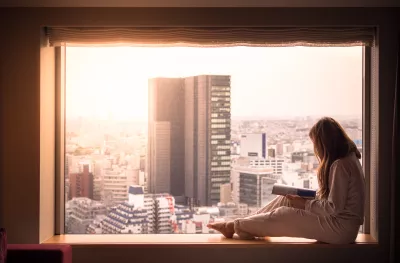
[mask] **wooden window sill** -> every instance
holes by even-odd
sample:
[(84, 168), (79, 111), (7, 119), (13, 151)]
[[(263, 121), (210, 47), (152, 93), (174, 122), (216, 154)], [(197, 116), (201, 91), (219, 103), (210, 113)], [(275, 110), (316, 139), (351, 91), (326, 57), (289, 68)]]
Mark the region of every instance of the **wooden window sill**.
[[(310, 239), (282, 237), (267, 237), (262, 239), (252, 240), (227, 239), (217, 234), (170, 234), (124, 235), (89, 235), (70, 234), (66, 235), (56, 235), (42, 243), (45, 244), (69, 244), (73, 246), (110, 246), (149, 247), (216, 247), (231, 247), (235, 248), (244, 247), (250, 247), (283, 246), (300, 245), (325, 246), (330, 244), (320, 243)], [(356, 245), (376, 245), (378, 244), (371, 235), (365, 234), (359, 234), (355, 243), (344, 245), (331, 245), (338, 247), (353, 247)]]

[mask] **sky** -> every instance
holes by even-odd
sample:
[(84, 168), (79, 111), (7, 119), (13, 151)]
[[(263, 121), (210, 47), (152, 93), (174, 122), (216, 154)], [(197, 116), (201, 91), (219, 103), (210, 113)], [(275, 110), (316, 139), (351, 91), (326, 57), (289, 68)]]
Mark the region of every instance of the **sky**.
[(337, 116), (362, 114), (362, 47), (232, 47), (210, 48), (171, 47), (155, 48), (132, 47), (67, 47), (66, 54), (66, 112), (67, 118), (80, 116), (104, 119), (112, 115), (114, 119), (143, 121), (148, 119), (148, 78), (157, 77), (181, 77), (206, 74), (231, 75), (231, 105), (232, 117), (290, 117), (316, 115)]

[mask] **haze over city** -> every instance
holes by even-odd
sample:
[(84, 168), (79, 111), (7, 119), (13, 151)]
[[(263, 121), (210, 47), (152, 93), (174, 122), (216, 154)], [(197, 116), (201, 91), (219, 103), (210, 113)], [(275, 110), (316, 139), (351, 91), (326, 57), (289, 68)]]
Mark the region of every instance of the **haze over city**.
[(363, 47), (331, 47), (327, 48), (309, 47), (260, 48), (248, 47), (213, 48), (197, 48), (179, 47), (163, 48), (111, 47), (67, 47), (66, 117), (88, 116), (98, 118), (108, 118), (111, 114), (114, 119), (147, 121), (148, 113), (148, 79), (155, 77), (182, 77), (207, 74), (231, 76), (231, 90), (232, 118), (290, 117), (297, 116), (322, 115), (339, 116), (360, 115), (362, 106), (362, 67), (361, 69)]

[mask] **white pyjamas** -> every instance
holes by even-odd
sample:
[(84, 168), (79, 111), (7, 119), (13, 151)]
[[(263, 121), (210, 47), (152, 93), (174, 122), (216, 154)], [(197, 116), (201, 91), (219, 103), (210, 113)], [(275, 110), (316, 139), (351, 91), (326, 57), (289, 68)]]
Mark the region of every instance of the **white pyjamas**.
[(291, 207), (289, 201), (286, 197), (279, 196), (272, 201), (254, 215), (244, 218), (235, 220), (234, 225), (235, 233), (241, 238), (265, 237), (267, 236), (274, 237), (278, 236), (297, 237), (313, 239), (323, 242), (335, 244), (343, 244), (355, 242), (360, 226), (364, 222), (365, 185), (363, 171), (360, 163), (354, 153), (346, 157), (335, 161), (330, 168), (329, 183), (330, 192), (327, 200), (310, 200), (306, 201), (305, 210)]

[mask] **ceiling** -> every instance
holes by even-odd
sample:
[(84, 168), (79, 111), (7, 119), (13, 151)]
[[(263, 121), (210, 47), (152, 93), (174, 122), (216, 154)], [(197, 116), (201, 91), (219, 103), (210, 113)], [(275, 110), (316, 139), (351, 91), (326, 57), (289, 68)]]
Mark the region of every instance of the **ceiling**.
[(400, 0), (0, 0), (0, 7), (400, 7)]

